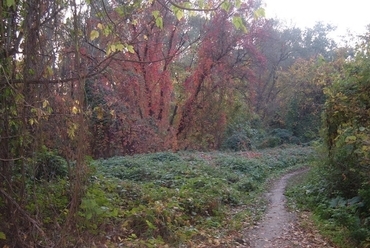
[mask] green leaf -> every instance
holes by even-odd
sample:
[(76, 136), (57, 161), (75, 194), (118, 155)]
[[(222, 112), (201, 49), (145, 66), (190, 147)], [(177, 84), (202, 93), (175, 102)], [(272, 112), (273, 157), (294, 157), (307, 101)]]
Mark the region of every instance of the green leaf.
[(124, 49), (124, 45), (121, 43), (117, 43), (116, 46), (116, 50), (119, 51), (123, 51)]
[(265, 9), (261, 7), (262, 8), (257, 9), (254, 13), (254, 17), (257, 19), (263, 17), (265, 17)]
[(204, 0), (199, 0), (198, 3), (199, 8), (202, 9), (203, 9), (205, 4), (204, 5)]
[(156, 17), (156, 26), (159, 28), (163, 29), (163, 21), (162, 17), (158, 17), (157, 19)]
[(152, 14), (155, 19), (156, 25), (157, 27), (162, 29), (163, 27), (163, 20), (161, 16), (160, 17), (160, 12), (158, 11), (153, 11)]
[(177, 19), (180, 20), (184, 17), (184, 13), (183, 10), (179, 9), (178, 8), (175, 12)]
[(146, 222), (149, 228), (152, 229), (156, 229), (156, 228), (150, 221), (146, 220)]
[(6, 237), (5, 233), (1, 232), (0, 233), (0, 240), (5, 240), (6, 238)]
[[(190, 8), (191, 10), (192, 6), (192, 3), (190, 2), (185, 2), (183, 6), (186, 8)], [(204, 4), (203, 3), (203, 5), (204, 5)]]
[(224, 1), (221, 6), (222, 9), (226, 11), (229, 11), (231, 7), (231, 3), (228, 1)]
[(157, 19), (159, 17), (160, 13), (159, 11), (153, 11), (152, 14), (155, 19)]
[(96, 30), (92, 30), (90, 34), (90, 40), (92, 41), (98, 38), (99, 36), (99, 32)]
[(47, 68), (47, 73), (50, 77), (51, 76), (55, 73), (53, 73), (53, 69), (49, 66), (47, 66), (46, 70)]
[(15, 0), (7, 0), (6, 3), (7, 7), (15, 6)]
[(132, 45), (127, 45), (126, 47), (129, 52), (131, 53), (135, 53), (134, 48)]
[(242, 31), (247, 32), (247, 30), (245, 26), (244, 25), (242, 18), (239, 16), (234, 16), (232, 21), (234, 25), (237, 29), (244, 30)]

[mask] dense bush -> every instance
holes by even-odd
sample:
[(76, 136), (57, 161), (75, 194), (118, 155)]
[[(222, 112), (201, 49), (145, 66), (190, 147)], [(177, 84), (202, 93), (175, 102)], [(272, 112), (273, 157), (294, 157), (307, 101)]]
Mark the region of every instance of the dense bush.
[(298, 137), (294, 136), (292, 132), (286, 129), (277, 128), (271, 130), (258, 145), (258, 148), (271, 148), (276, 147), (283, 144), (297, 144), (295, 145), (301, 144), (300, 140)]
[[(340, 247), (346, 248), (353, 247), (367, 247), (370, 243), (367, 237), (370, 237), (369, 218), (366, 212), (368, 211), (367, 207), (366, 198), (360, 195), (350, 198), (345, 198), (339, 195), (335, 185), (331, 182), (329, 172), (325, 169), (318, 167), (314, 167), (307, 178), (303, 182), (288, 189), (287, 196), (294, 199), (299, 208), (311, 210), (323, 224), (321, 226), (322, 233), (324, 233)], [(361, 192), (365, 194), (369, 192)]]
[(67, 176), (68, 171), (67, 170), (67, 163), (65, 159), (57, 154), (56, 152), (48, 150), (49, 149), (44, 148), (44, 149), (36, 154), (34, 161), (34, 172), (32, 173), (35, 178), (40, 180), (41, 179), (50, 181), (50, 180)]
[(230, 149), (230, 150), (234, 151), (251, 150), (252, 148), (252, 146), (251, 141), (249, 137), (243, 133), (236, 133), (227, 138), (224, 144), (224, 148)]
[(364, 205), (361, 212), (360, 221), (370, 231), (369, 223), (365, 224), (370, 216), (369, 194), (364, 193), (370, 188), (369, 180), (370, 176), (370, 117), (370, 75), (369, 71), (370, 65), (370, 60), (368, 56), (370, 47), (364, 46), (355, 61), (347, 65), (345, 76), (336, 82), (329, 88), (325, 92), (327, 97), (325, 113), (324, 129), (323, 133), (325, 141), (325, 146), (327, 150), (328, 160), (324, 167), (331, 172), (329, 179), (333, 185), (333, 189), (337, 192), (337, 196), (346, 199), (351, 199), (355, 197), (360, 197), (361, 201)]
[(260, 141), (264, 136), (264, 131), (262, 128), (262, 124), (260, 120), (257, 116), (253, 117), (250, 117), (250, 120), (247, 120), (247, 116), (243, 118), (239, 116), (230, 122), (225, 133), (225, 138), (223, 143), (222, 148), (226, 150), (237, 151), (250, 150), (255, 149)]
[(370, 241), (370, 159), (370, 94), (370, 61), (369, 57), (370, 49), (368, 42), (364, 42), (358, 51), (356, 56), (352, 61), (348, 62), (341, 76), (337, 75), (333, 85), (325, 89), (326, 100), (323, 118), (323, 125), (322, 136), (324, 141), (323, 152), (318, 170), (302, 188), (296, 192), (296, 197), (303, 205), (313, 209), (317, 216), (340, 234), (332, 234), (338, 237), (340, 243), (345, 243), (342, 237), (350, 239), (355, 243), (344, 247), (370, 247)]

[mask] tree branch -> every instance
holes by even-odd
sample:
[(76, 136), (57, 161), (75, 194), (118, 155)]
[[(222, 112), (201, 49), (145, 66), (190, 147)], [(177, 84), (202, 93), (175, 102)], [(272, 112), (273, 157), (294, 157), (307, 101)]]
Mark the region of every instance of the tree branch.
[(219, 9), (219, 8), (226, 0), (221, 2), (219, 5), (214, 8), (205, 9), (197, 8), (190, 8), (182, 6), (176, 3), (171, 0), (168, 0), (169, 3), (176, 7), (180, 9), (191, 11), (196, 11), (205, 12), (214, 11), (218, 9)]

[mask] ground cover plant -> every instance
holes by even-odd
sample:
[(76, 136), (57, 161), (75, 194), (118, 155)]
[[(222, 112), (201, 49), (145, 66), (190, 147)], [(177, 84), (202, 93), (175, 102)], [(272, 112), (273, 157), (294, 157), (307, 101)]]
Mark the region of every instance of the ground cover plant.
[(295, 208), (302, 212), (307, 211), (312, 212), (312, 219), (322, 234), (329, 238), (336, 246), (341, 248), (360, 247), (369, 247), (370, 243), (370, 233), (369, 218), (367, 214), (368, 202), (364, 191), (360, 191), (358, 196), (346, 198), (335, 188), (335, 184), (327, 178), (331, 177), (330, 172), (317, 165), (323, 162), (319, 161), (312, 168), (310, 172), (305, 178), (295, 185), (288, 188), (287, 195), (293, 203)]
[(202, 244), (215, 245), (223, 243), (232, 246), (241, 228), (253, 224), (264, 209), (264, 205), (257, 196), (264, 187), (266, 180), (273, 175), (284, 170), (298, 166), (310, 159), (313, 151), (307, 147), (292, 146), (288, 148), (279, 148), (263, 150), (256, 152), (212, 152), (208, 153), (196, 152), (183, 152), (173, 153), (165, 152), (96, 160), (92, 166), (95, 171), (91, 177), (87, 195), (83, 198), (79, 215), (81, 232), (95, 233), (101, 237), (101, 242), (107, 244), (120, 244), (126, 247), (154, 247), (193, 246)]
[[(265, 206), (259, 195), (263, 190), (267, 179), (285, 170), (294, 168), (311, 159), (313, 151), (308, 147), (293, 146), (249, 152), (164, 152), (95, 160), (90, 162), (87, 186), (76, 217), (77, 228), (72, 235), (59, 228), (67, 221), (68, 203), (68, 181), (65, 175), (53, 178), (30, 178), (26, 186), (34, 192), (24, 203), (28, 212), (37, 216), (47, 235), (53, 238), (49, 242), (36, 235), (28, 238), (42, 246), (47, 246), (64, 235), (62, 246), (73, 244), (88, 246), (92, 244), (103, 244), (114, 247), (118, 245), (126, 247), (163, 247), (209, 245), (225, 244), (231, 247), (235, 244), (241, 228), (252, 225), (261, 215)], [(48, 159), (61, 158), (48, 152)]]

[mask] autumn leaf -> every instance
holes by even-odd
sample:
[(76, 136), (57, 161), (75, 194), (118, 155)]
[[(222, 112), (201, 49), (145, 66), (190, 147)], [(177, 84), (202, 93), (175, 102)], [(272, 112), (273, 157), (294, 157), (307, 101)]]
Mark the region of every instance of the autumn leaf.
[(356, 141), (357, 139), (357, 137), (355, 136), (348, 136), (347, 138), (346, 136), (345, 142), (348, 143), (352, 143)]
[(182, 10), (178, 9), (175, 13), (176, 13), (176, 16), (178, 20), (181, 20), (184, 16), (184, 12)]
[(92, 41), (98, 38), (99, 36), (99, 32), (96, 30), (92, 30), (90, 34), (90, 40)]
[(257, 9), (254, 13), (254, 18), (259, 19), (257, 18), (261, 18), (265, 16), (265, 10), (264, 8), (261, 8)]
[(100, 107), (95, 107), (94, 110), (95, 111), (97, 115), (97, 119), (99, 120), (103, 119), (104, 115), (104, 112), (102, 108)]
[(73, 114), (77, 114), (78, 112), (78, 108), (75, 106), (72, 107), (72, 112)]

